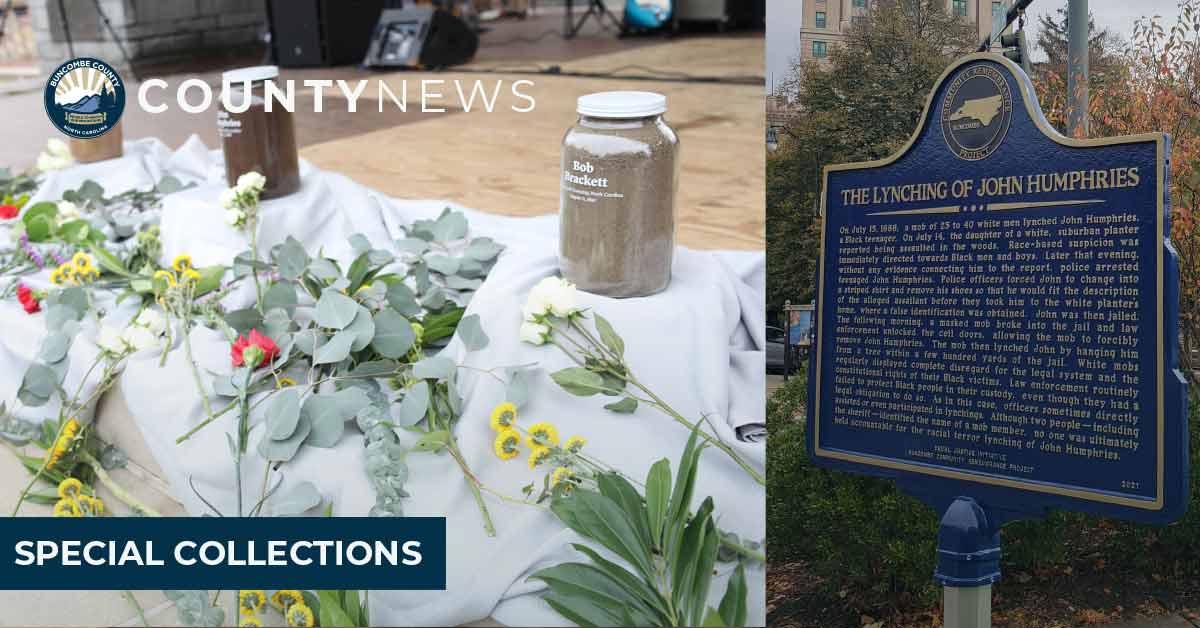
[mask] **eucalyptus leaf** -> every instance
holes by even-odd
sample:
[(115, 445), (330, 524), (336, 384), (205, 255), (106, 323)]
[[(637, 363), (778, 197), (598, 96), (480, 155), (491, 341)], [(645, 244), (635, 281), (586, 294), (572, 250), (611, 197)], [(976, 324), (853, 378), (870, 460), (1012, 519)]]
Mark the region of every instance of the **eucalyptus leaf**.
[(296, 284), (285, 281), (281, 281), (273, 284), (265, 293), (263, 297), (263, 310), (268, 311), (278, 308), (284, 309), (289, 315), (293, 315), (298, 303), (296, 288)]
[(313, 364), (317, 365), (338, 363), (348, 358), (356, 336), (351, 330), (343, 330), (334, 335), (329, 341), (317, 348), (313, 354)]
[(421, 314), (422, 309), (418, 303), (415, 293), (407, 285), (402, 282), (396, 282), (389, 286), (387, 292), (387, 300), (391, 308), (403, 315), (409, 317), (417, 316)]
[(426, 309), (434, 311), (442, 309), (446, 305), (447, 299), (445, 293), (439, 288), (434, 287), (429, 290), (425, 294), (420, 300), (420, 304)]
[(463, 255), (468, 258), (482, 262), (490, 261), (495, 258), (504, 250), (503, 246), (497, 243), (493, 239), (486, 237), (473, 238), (464, 250)]
[(314, 319), (320, 327), (342, 330), (353, 321), (358, 312), (358, 304), (351, 298), (333, 289), (326, 289), (322, 293), (316, 304)]
[(472, 314), (461, 319), (457, 329), (457, 333), (468, 351), (477, 351), (486, 348), (489, 343), (489, 338), (482, 328), (480, 318), (477, 314)]
[(422, 360), (413, 365), (413, 377), (420, 379), (430, 379), (445, 380), (454, 377), (457, 369), (455, 362), (447, 358), (438, 356), (434, 356)]
[(260, 327), (263, 321), (261, 313), (256, 308), (245, 308), (226, 313), (225, 318), (225, 322), (236, 331), (240, 334), (247, 334), (251, 330)]
[(263, 320), (264, 333), (271, 338), (281, 338), (291, 330), (291, 326), (293, 322), (287, 311), (282, 308), (269, 309)]
[(326, 335), (315, 328), (302, 330), (294, 334), (295, 344), (295, 348), (305, 354), (310, 356), (314, 355), (317, 349), (326, 343)]
[(477, 290), (484, 282), (480, 279), (468, 279), (457, 275), (453, 275), (445, 278), (446, 287), (455, 290), (464, 291)]
[(372, 341), (376, 332), (376, 326), (373, 320), (371, 312), (366, 308), (360, 305), (357, 314), (349, 326), (344, 329), (343, 333), (351, 334), (353, 338), (351, 350), (355, 352), (365, 349)]
[(448, 242), (463, 238), (467, 235), (468, 227), (468, 223), (463, 213), (447, 209), (437, 220), (432, 227), (431, 231), (435, 239), (440, 242)]
[(47, 403), (58, 387), (58, 378), (57, 373), (45, 365), (38, 363), (33, 363), (29, 367), (24, 376), (17, 393), (18, 399), (27, 406), (38, 407)]
[(294, 388), (289, 388), (278, 392), (267, 409), (265, 418), (266, 430), (272, 440), (285, 440), (294, 434), (299, 422), (301, 409), (300, 398), (300, 391)]
[(274, 516), (292, 516), (299, 515), (319, 505), (322, 500), (322, 496), (314, 485), (310, 482), (305, 481), (295, 485), (284, 494), (272, 496), (270, 503)]
[(421, 421), (425, 416), (429, 406), (430, 394), (428, 383), (420, 380), (409, 388), (395, 412), (395, 420), (400, 427), (411, 427)]
[(305, 400), (302, 411), (311, 423), (312, 429), (306, 442), (310, 445), (323, 448), (333, 447), (341, 438), (344, 432), (344, 426), (345, 420), (338, 399), (333, 395), (312, 395)]
[(415, 238), (405, 238), (396, 241), (396, 247), (400, 252), (415, 255), (420, 255), (429, 250), (430, 246), (426, 241)]
[(43, 340), (38, 356), (39, 361), (46, 363), (55, 363), (60, 361), (66, 356), (71, 344), (72, 337), (62, 332), (48, 334)]
[(341, 273), (333, 261), (323, 258), (313, 259), (309, 264), (308, 270), (313, 276), (323, 281), (330, 281), (341, 276)]
[(363, 233), (356, 233), (349, 236), (348, 241), (354, 251), (355, 255), (359, 256), (364, 254), (371, 250), (372, 246), (368, 238)]
[(453, 275), (457, 273), (459, 269), (459, 260), (443, 255), (429, 255), (425, 257), (425, 261), (430, 270), (445, 275)]
[(415, 333), (409, 321), (394, 310), (384, 309), (374, 315), (374, 335), (370, 345), (381, 355), (387, 358), (400, 358), (405, 356), (415, 341)]
[(529, 395), (529, 384), (532, 377), (532, 371), (524, 369), (512, 369), (510, 374), (509, 381), (506, 387), (505, 399), (513, 404), (519, 409), (523, 407), (528, 401)]
[(380, 378), (389, 376), (395, 374), (399, 367), (399, 363), (393, 360), (375, 360), (357, 365), (350, 373), (351, 376), (358, 377), (371, 377)]

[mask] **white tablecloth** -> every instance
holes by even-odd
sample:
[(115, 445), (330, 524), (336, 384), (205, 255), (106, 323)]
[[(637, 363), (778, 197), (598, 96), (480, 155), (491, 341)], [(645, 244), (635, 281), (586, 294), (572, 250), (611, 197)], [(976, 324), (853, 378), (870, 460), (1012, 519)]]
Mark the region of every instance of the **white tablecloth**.
[[(735, 428), (764, 421), (764, 255), (760, 252), (701, 252), (678, 249), (670, 289), (650, 298), (620, 300), (582, 294), (582, 303), (607, 317), (626, 340), (628, 360), (640, 378), (687, 417), (709, 416), (720, 436), (761, 469), (765, 463), (765, 444), (737, 442)], [(371, 591), (371, 619), (375, 625), (454, 625), (490, 616), (510, 625), (560, 625), (566, 622), (540, 599), (541, 582), (526, 580), (533, 571), (578, 557), (568, 545), (580, 539), (544, 510), (488, 499), (499, 536), (487, 538), (466, 483), (450, 456), (412, 453), (406, 515), (447, 517), (447, 589), (443, 592)], [(531, 286), (556, 271), (557, 217), (506, 218), (457, 207), (468, 215), (472, 236), (491, 236), (508, 247), (470, 305), (468, 314), (478, 312), (491, 342), (485, 351), (466, 353), (456, 339), (444, 352), (459, 363), (484, 369), (537, 362), (542, 369), (520, 418), (526, 424), (542, 420), (555, 422), (562, 436), (579, 435), (588, 439), (587, 452), (640, 479), (656, 459), (670, 458), (674, 469), (689, 432), (651, 408), (620, 416), (601, 408), (607, 399), (573, 397), (543, 375), (571, 364), (556, 348), (524, 345), (517, 338), (521, 307)], [(225, 513), (234, 511), (233, 470), (225, 434), (234, 430), (236, 416), (231, 412), (178, 446), (174, 440), (205, 417), (182, 351), (176, 350), (161, 368), (157, 352), (132, 356), (120, 380), (127, 404), (179, 501), (195, 516), (208, 511), (188, 483)], [(162, 221), (163, 260), (188, 252), (198, 266), (229, 263), (234, 255), (249, 248), (243, 235), (226, 225), (216, 199), (225, 185), (220, 155), (193, 138), (176, 152), (151, 139), (127, 143), (124, 158), (51, 173), (34, 200), (55, 200), (90, 177), (112, 193), (132, 187), (147, 188), (166, 173), (198, 186), (165, 197)], [(303, 190), (289, 197), (262, 203), (260, 251), (290, 236), (347, 264), (352, 256), (346, 237), (362, 232), (376, 248), (393, 249), (402, 227), (416, 219), (436, 217), (448, 204), (441, 201), (403, 201), (389, 198), (340, 176), (303, 164)], [(340, 443), (329, 449), (306, 448), (282, 469), (281, 494), (297, 482), (313, 482), (337, 516), (365, 515), (376, 500), (362, 466), (363, 438), (349, 428)], [(493, 433), (486, 421), (493, 406), (505, 398), (502, 384), (476, 371), (460, 369), (459, 384), (465, 403), (456, 436), (472, 468), (489, 486), (518, 497), (523, 486), (540, 477), (519, 460), (502, 462), (492, 454)], [(701, 459), (696, 497), (714, 496), (720, 527), (753, 540), (765, 538), (765, 491), (720, 452), (709, 448)], [(0, 399), (11, 399), (44, 331), (39, 317), (28, 317), (13, 300), (0, 305), (0, 389)], [(215, 331), (199, 328), (191, 336), (198, 362), (213, 373), (229, 371), (229, 345)], [(749, 571), (749, 624), (765, 624), (764, 569)], [(72, 373), (87, 366), (96, 350), (88, 326), (72, 348)], [(253, 453), (243, 461), (243, 483), (256, 496), (265, 470)], [(722, 565), (712, 593), (715, 607), (732, 566)], [(53, 414), (53, 408), (18, 409), (18, 414), (35, 419)], [(262, 433), (258, 415), (249, 440), (253, 451)], [(248, 304), (253, 295), (244, 291), (230, 298)], [(133, 311), (127, 306), (113, 310), (118, 321)]]

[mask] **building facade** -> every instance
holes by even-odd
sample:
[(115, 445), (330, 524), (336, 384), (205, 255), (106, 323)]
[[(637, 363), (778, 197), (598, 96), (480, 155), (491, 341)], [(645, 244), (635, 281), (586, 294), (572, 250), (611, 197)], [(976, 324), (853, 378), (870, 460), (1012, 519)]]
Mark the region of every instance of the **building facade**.
[[(870, 9), (870, 0), (803, 0), (799, 55), (802, 60), (827, 58), (831, 47), (845, 39), (845, 31), (853, 24), (865, 18)], [(991, 33), (994, 16), (1006, 14), (1012, 0), (946, 0), (947, 9), (964, 20), (976, 26), (980, 41)]]

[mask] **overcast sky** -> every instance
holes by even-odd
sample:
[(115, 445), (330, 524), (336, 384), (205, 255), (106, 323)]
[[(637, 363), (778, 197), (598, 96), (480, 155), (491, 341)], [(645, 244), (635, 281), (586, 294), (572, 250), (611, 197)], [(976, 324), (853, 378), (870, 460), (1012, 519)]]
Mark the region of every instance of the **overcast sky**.
[[(810, 0), (767, 0), (768, 17), (767, 24), (767, 81), (769, 90), (772, 84), (780, 82), (788, 75), (792, 61), (798, 53), (801, 10), (801, 2)], [(1097, 28), (1107, 28), (1128, 40), (1131, 34), (1134, 22), (1141, 16), (1162, 15), (1167, 26), (1173, 23), (1178, 13), (1176, 0), (1090, 0), (1089, 8), (1095, 19)], [(1036, 41), (1039, 15), (1055, 13), (1059, 7), (1067, 7), (1067, 0), (1035, 0), (1027, 12), (1026, 30), (1030, 43)]]

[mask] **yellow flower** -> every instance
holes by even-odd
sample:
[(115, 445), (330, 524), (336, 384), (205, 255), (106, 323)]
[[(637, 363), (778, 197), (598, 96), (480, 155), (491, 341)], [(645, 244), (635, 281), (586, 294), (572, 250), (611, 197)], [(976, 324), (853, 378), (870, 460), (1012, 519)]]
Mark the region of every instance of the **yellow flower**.
[(59, 483), (57, 490), (59, 497), (63, 499), (72, 499), (76, 498), (81, 494), (82, 484), (78, 479), (68, 477)]
[(280, 389), (290, 387), (298, 385), (297, 384), (296, 380), (290, 377), (286, 376), (282, 376), (278, 378), (276, 385), (277, 389)]
[(74, 500), (62, 499), (57, 502), (53, 509), (53, 517), (80, 517), (80, 512), (77, 504)]
[(535, 468), (547, 460), (551, 454), (551, 449), (544, 446), (533, 446), (528, 461), (528, 465), (531, 470)]
[(105, 509), (104, 503), (101, 499), (94, 497), (83, 495), (78, 498), (81, 509), (92, 516), (99, 516), (103, 514)]
[(565, 482), (568, 489), (572, 485), (571, 481), (574, 477), (574, 473), (569, 467), (561, 466), (555, 469), (551, 476), (551, 486), (555, 487)]
[(47, 470), (51, 469), (68, 451), (75, 436), (79, 430), (79, 423), (72, 417), (63, 427), (53, 446), (48, 453), (48, 461), (46, 465)]
[[(60, 285), (64, 283), (76, 281), (76, 268), (70, 261), (59, 266), (55, 271), (59, 276), (59, 277), (56, 283)], [(52, 273), (52, 281), (56, 280), (55, 279)]]
[(100, 272), (98, 268), (94, 266), (80, 267), (75, 267), (75, 277), (80, 280), (94, 280), (99, 278)]
[(586, 443), (586, 439), (579, 436), (571, 436), (565, 443), (564, 448), (573, 453), (578, 453), (583, 448)]
[(182, 273), (182, 278), (186, 281), (196, 283), (198, 283), (202, 277), (199, 272), (190, 268), (186, 268)]
[(81, 251), (75, 253), (70, 262), (78, 269), (81, 270), (93, 267), (94, 263), (91, 257), (87, 254)]
[(256, 613), (263, 608), (267, 600), (265, 591), (261, 590), (240, 590), (238, 599), (240, 612), (244, 615)]
[(551, 424), (547, 422), (540, 422), (534, 424), (529, 427), (526, 442), (531, 448), (539, 445), (544, 446), (558, 445), (559, 439), (556, 428)]
[(302, 593), (298, 590), (279, 590), (271, 596), (271, 603), (277, 610), (284, 611), (293, 604), (303, 603), (303, 598)]
[(50, 275), (50, 280), (53, 284), (58, 285), (64, 285), (66, 278), (61, 267), (52, 271)]
[(173, 288), (177, 286), (177, 282), (173, 273), (165, 270), (159, 270), (154, 273), (153, 278), (154, 280), (161, 279), (165, 280), (168, 286)]
[(244, 615), (239, 619), (238, 628), (261, 628), (263, 625), (261, 619), (254, 615)]
[(503, 460), (509, 460), (518, 456), (521, 439), (520, 433), (510, 427), (500, 431), (494, 442), (494, 450), (497, 456)]
[(512, 402), (503, 402), (495, 407), (492, 412), (490, 418), (490, 425), (493, 430), (500, 431), (505, 429), (514, 427), (517, 416), (517, 407)]
[(294, 604), (287, 610), (286, 617), (288, 626), (298, 628), (311, 628), (314, 624), (313, 614), (311, 610), (308, 606), (301, 602)]
[(171, 266), (176, 272), (183, 273), (188, 270), (193, 268), (192, 258), (186, 254), (179, 254), (173, 260)]

